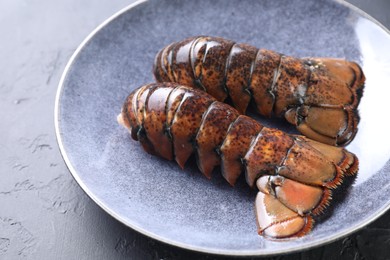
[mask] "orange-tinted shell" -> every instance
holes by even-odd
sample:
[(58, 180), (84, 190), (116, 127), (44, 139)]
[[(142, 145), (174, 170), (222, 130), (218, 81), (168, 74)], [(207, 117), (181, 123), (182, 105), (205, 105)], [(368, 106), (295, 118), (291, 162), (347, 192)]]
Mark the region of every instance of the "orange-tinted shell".
[(302, 133), (310, 138), (332, 145), (345, 145), (351, 141), (356, 133), (359, 120), (357, 109), (362, 93), (365, 79), (364, 74), (358, 64), (346, 60), (329, 58), (306, 58), (302, 59), (284, 55), (270, 50), (258, 49), (249, 45), (235, 42), (218, 37), (198, 36), (173, 43), (163, 49), (157, 54), (154, 65), (154, 74), (157, 82), (175, 82), (206, 91), (220, 101), (231, 100), (235, 108), (242, 114), (247, 110), (249, 103), (253, 100), (259, 113), (265, 116), (273, 116), (284, 117)]
[(260, 234), (276, 238), (300, 236), (308, 232), (313, 224), (313, 216), (321, 213), (329, 203), (332, 189), (336, 188), (342, 181), (345, 174), (351, 175), (357, 172), (357, 160), (355, 156), (344, 149), (312, 141), (302, 136), (293, 136), (278, 130), (265, 127), (226, 104), (217, 101), (207, 93), (172, 83), (148, 84), (134, 91), (126, 100), (117, 121), (130, 130), (133, 139), (140, 141), (146, 151), (170, 160), (175, 159), (182, 169), (191, 154), (196, 153), (199, 170), (208, 178), (211, 178), (211, 173), (216, 166), (221, 165), (223, 176), (233, 186), (240, 175), (244, 171), (248, 185), (260, 189), (256, 204), (257, 219)]

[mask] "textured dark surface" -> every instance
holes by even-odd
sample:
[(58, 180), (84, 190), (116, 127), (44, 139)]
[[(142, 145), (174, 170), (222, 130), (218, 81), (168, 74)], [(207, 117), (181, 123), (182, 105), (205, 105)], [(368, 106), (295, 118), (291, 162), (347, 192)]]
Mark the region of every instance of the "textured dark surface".
[[(71, 177), (58, 151), (53, 126), (53, 116), (54, 98), (58, 81), (67, 61), (77, 46), (93, 28), (114, 12), (129, 3), (124, 1), (100, 1), (99, 3), (90, 1), (36, 1), (32, 2), (16, 1), (2, 1), (0, 7), (3, 13), (0, 17), (0, 31), (2, 38), (0, 45), (0, 114), (2, 119), (0, 130), (0, 259), (120, 259), (124, 258), (137, 259), (170, 259), (194, 257), (201, 259), (217, 259), (221, 258), (174, 248), (146, 237), (124, 226), (109, 216), (87, 197)], [(328, 245), (304, 252), (273, 258), (283, 259), (388, 259), (390, 232), (389, 222), (390, 214), (387, 213), (369, 226), (348, 237)], [(389, 21), (389, 3), (385, 0), (366, 3), (359, 0), (360, 6), (372, 11), (372, 15), (383, 22)]]

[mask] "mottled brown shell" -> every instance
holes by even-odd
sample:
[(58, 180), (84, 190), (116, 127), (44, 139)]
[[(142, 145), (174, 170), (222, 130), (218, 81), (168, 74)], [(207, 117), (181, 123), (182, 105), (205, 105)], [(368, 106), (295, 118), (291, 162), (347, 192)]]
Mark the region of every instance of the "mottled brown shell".
[(198, 36), (173, 43), (163, 49), (157, 54), (154, 65), (154, 74), (157, 82), (175, 82), (188, 86), (204, 90), (220, 101), (230, 100), (236, 109), (243, 115), (247, 109), (249, 104), (253, 100), (258, 112), (265, 116), (273, 116), (284, 117), (302, 133), (310, 138), (333, 145), (346, 145), (352, 140), (356, 133), (359, 120), (357, 109), (362, 93), (365, 79), (362, 71), (358, 64), (340, 59), (324, 58), (307, 58), (301, 59), (281, 54), (270, 50), (258, 49), (249, 45), (235, 42), (218, 37)]
[[(221, 165), (222, 175), (233, 186), (241, 173), (245, 171), (245, 177), (249, 186), (258, 188), (261, 194), (257, 197), (256, 207), (258, 218), (259, 233), (273, 237), (284, 237), (299, 236), (308, 232), (313, 224), (312, 216), (320, 214), (330, 201), (331, 191), (341, 183), (345, 174), (350, 175), (356, 173), (358, 161), (355, 156), (344, 149), (312, 141), (302, 136), (292, 136), (279, 130), (265, 127), (226, 104), (219, 102), (204, 91), (189, 88), (173, 83), (157, 83), (143, 86), (131, 93), (124, 103), (121, 113), (118, 117), (119, 122), (129, 130), (133, 139), (140, 141), (146, 152), (171, 160), (174, 159), (183, 168), (190, 155), (195, 152), (199, 169), (207, 178), (211, 178), (211, 173), (215, 167)], [(282, 224), (274, 220), (287, 222)]]

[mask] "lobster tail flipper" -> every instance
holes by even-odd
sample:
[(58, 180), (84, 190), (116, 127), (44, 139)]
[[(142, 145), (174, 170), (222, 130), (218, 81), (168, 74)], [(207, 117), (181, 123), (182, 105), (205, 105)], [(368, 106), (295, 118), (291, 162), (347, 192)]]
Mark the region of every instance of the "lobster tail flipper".
[(328, 188), (324, 187), (308, 185), (280, 176), (262, 176), (257, 180), (256, 185), (259, 190), (260, 191), (266, 194), (270, 194), (276, 198), (283, 204), (290, 209), (302, 216), (306, 214), (310, 214), (317, 215), (323, 211), (328, 206), (331, 199), (331, 192)]
[(262, 192), (258, 192), (255, 203), (255, 208), (258, 230), (259, 234), (273, 239), (277, 239), (303, 236), (311, 230), (314, 223), (313, 218), (309, 215), (302, 216), (288, 208), (273, 196)]
[(357, 111), (351, 107), (337, 108), (301, 106), (297, 108), (292, 108), (286, 111), (285, 117), (288, 122), (296, 126), (298, 131), (310, 138), (327, 144), (338, 146), (345, 146), (353, 139), (357, 132), (357, 125), (359, 121), (359, 117)]
[(297, 136), (298, 139), (305, 142), (318, 151), (326, 158), (339, 168), (345, 175), (352, 176), (356, 174), (358, 170), (359, 161), (357, 157), (352, 153), (343, 148), (331, 146), (315, 141), (302, 136)]

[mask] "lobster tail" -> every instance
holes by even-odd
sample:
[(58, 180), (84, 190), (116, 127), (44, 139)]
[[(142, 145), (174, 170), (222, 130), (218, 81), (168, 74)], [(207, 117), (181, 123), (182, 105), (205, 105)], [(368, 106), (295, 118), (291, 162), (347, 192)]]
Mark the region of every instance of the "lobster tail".
[(273, 116), (284, 117), (303, 134), (311, 138), (328, 144), (340, 146), (348, 144), (355, 136), (359, 119), (357, 108), (363, 92), (365, 77), (359, 65), (354, 62), (339, 59), (321, 58), (307, 58), (301, 59), (281, 54), (270, 50), (258, 49), (252, 46), (216, 37), (199, 36), (186, 39), (180, 42), (173, 43), (161, 50), (156, 57), (153, 70), (156, 80), (160, 82), (175, 82), (206, 91), (220, 101), (230, 100), (234, 107), (243, 115), (247, 109), (252, 100), (259, 113), (265, 116)]
[(220, 165), (223, 176), (233, 186), (240, 175), (244, 171), (248, 185), (260, 189), (256, 201), (256, 210), (260, 234), (276, 238), (300, 236), (310, 231), (313, 224), (313, 216), (321, 214), (331, 201), (331, 190), (337, 188), (346, 174), (351, 175), (356, 173), (358, 163), (356, 157), (342, 148), (327, 145), (298, 136), (289, 135), (281, 131), (265, 127), (247, 116), (241, 115), (230, 106), (217, 101), (205, 92), (171, 83), (145, 85), (131, 93), (127, 98), (117, 121), (130, 130), (132, 138), (139, 141), (147, 152), (176, 162), (183, 168), (190, 155), (195, 152), (199, 169), (207, 178), (211, 178), (211, 173), (216, 166)]

